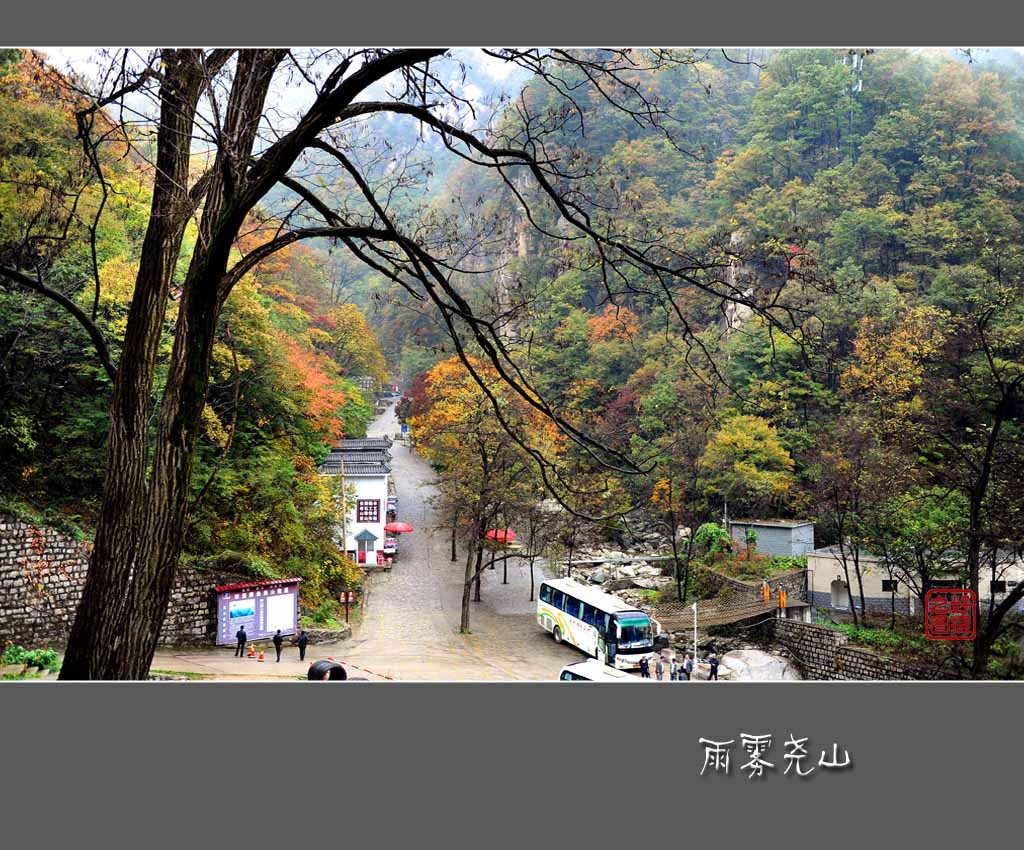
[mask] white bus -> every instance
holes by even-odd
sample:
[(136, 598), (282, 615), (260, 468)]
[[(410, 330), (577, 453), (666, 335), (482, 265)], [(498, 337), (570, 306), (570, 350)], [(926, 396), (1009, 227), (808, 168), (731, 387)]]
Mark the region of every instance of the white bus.
[(641, 678), (611, 667), (595, 659), (588, 659), (566, 665), (560, 670), (559, 681), (600, 681), (627, 683), (644, 683), (653, 682), (654, 680)]
[(647, 614), (616, 597), (570, 579), (559, 579), (542, 581), (538, 598), (537, 615), (538, 624), (552, 635), (557, 644), (566, 641), (602, 662), (619, 669), (637, 668), (644, 655), (651, 659), (657, 650), (667, 645), (667, 636), (661, 636), (661, 626)]

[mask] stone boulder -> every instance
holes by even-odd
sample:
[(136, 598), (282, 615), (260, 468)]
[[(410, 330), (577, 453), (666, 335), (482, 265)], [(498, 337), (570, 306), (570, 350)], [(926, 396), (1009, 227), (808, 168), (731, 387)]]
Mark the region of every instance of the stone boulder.
[(723, 671), (728, 670), (730, 679), (738, 681), (800, 681), (802, 677), (792, 663), (784, 658), (757, 649), (744, 649), (727, 652), (721, 658), (719, 677), (724, 678)]

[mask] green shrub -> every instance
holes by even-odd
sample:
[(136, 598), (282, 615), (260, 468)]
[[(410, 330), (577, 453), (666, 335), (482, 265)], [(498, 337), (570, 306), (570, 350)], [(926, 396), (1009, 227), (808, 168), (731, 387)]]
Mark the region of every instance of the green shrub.
[(37, 667), (49, 670), (54, 673), (59, 672), (61, 665), (59, 653), (52, 649), (45, 649), (27, 650), (21, 646), (13, 644), (9, 644), (3, 653), (2, 660), (5, 665), (26, 665), (30, 667)]
[(28, 665), (49, 670), (50, 672), (57, 673), (61, 667), (61, 660), (59, 654), (54, 649), (45, 649), (33, 650), (26, 653), (25, 661)]

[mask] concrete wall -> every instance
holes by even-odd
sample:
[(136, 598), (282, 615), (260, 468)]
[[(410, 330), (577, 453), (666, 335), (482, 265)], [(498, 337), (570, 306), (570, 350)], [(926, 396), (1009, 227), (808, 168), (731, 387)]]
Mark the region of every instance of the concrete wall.
[[(40, 528), (0, 513), (0, 645), (9, 641), (31, 648), (48, 646), (57, 648), (65, 645), (82, 592), (88, 567), (91, 544), (46, 527)], [(214, 643), (216, 627), (216, 586), (249, 578), (218, 571), (202, 571), (182, 565), (178, 570), (167, 615), (161, 631), (160, 643), (172, 645)]]
[(777, 525), (761, 525), (739, 521), (731, 523), (731, 533), (738, 546), (742, 547), (745, 543), (747, 529), (752, 528), (757, 534), (756, 550), (759, 554), (785, 556), (802, 556), (814, 550), (814, 524), (808, 523), (793, 527)]

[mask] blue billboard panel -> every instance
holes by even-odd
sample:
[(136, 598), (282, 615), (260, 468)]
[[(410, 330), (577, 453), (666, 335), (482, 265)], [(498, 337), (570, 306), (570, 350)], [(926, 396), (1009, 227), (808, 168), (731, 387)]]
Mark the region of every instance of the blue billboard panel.
[(296, 633), (298, 620), (298, 578), (278, 580), (248, 582), (217, 587), (218, 599), (217, 645), (232, 645), (236, 643), (236, 634), (241, 627), (245, 629), (248, 641), (264, 639), (273, 636), (279, 629), (284, 635)]

